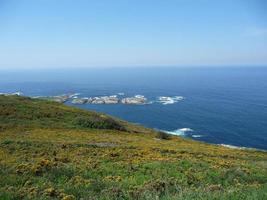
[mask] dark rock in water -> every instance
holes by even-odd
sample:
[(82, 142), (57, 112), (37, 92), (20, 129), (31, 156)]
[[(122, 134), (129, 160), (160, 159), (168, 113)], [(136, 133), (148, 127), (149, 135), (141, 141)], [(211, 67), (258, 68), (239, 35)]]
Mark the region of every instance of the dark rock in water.
[(96, 97), (92, 98), (92, 99), (91, 103), (94, 104), (115, 104), (119, 103), (119, 99), (115, 96), (105, 96), (101, 97)]
[(104, 100), (98, 97), (94, 97), (91, 102), (93, 104), (104, 104), (105, 103)]
[(74, 104), (83, 104), (87, 103), (88, 99), (86, 98), (75, 98), (77, 99), (73, 99), (72, 102)]
[(107, 104), (115, 104), (119, 103), (119, 99), (115, 96), (104, 96), (106, 97), (101, 97), (101, 100), (102, 98), (106, 105)]
[(88, 103), (93, 104), (116, 104), (120, 103), (125, 104), (129, 104), (142, 105), (147, 104), (147, 100), (144, 96), (140, 95), (137, 95), (133, 97), (124, 98), (120, 100), (117, 96), (118, 95), (104, 96), (100, 97), (80, 98), (76, 98), (78, 97), (74, 94), (65, 94), (63, 95), (54, 96), (42, 97), (41, 96), (35, 97), (32, 98), (38, 98), (50, 100), (60, 103), (64, 103), (67, 101), (72, 100), (71, 103), (74, 104), (84, 104)]
[(142, 105), (147, 103), (147, 99), (143, 96), (139, 95), (134, 96), (136, 97), (131, 97), (122, 99), (121, 102), (124, 104), (131, 104)]

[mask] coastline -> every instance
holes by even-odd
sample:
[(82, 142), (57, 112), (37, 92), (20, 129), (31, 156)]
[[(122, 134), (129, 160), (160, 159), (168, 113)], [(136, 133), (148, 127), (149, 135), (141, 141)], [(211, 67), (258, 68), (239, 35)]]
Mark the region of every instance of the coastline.
[[(124, 93), (120, 93), (108, 96), (86, 97), (80, 97), (81, 93), (71, 93), (67, 94), (52, 96), (25, 96), (27, 97), (35, 99), (42, 99), (49, 100), (64, 104), (68, 102), (68, 105), (73, 106), (77, 105), (90, 104), (96, 104), (94, 105), (101, 104), (112, 105), (116, 104), (133, 105), (139, 105), (137, 106), (147, 105), (151, 103), (152, 101), (148, 100), (144, 95), (135, 95), (132, 97), (127, 97)], [(227, 148), (236, 149), (245, 149), (261, 151), (266, 151), (266, 149), (251, 147), (234, 145), (231, 143), (225, 143), (207, 142), (198, 138), (206, 137), (198, 133), (194, 133), (194, 130), (190, 128), (180, 128), (172, 131), (168, 130), (160, 130), (162, 131), (172, 135), (176, 135), (181, 137), (188, 138), (194, 140), (225, 147)], [(109, 103), (101, 102), (99, 103), (85, 102), (84, 100), (82, 103), (78, 102), (82, 99), (88, 100), (86, 99), (90, 98), (95, 99), (93, 98), (99, 99), (102, 101), (102, 98), (109, 100), (113, 98), (117, 98), (118, 96), (120, 97), (119, 101), (114, 103), (113, 102)], [(144, 99), (147, 101), (143, 103), (122, 103), (121, 101), (122, 99), (126, 99), (129, 98), (135, 98), (143, 100)], [(157, 97), (153, 102), (154, 103), (159, 103), (164, 106), (169, 105), (171, 105), (167, 103), (163, 103), (155, 100), (161, 100), (168, 99), (169, 101), (169, 97)], [(0, 95), (8, 95), (6, 96), (12, 95), (23, 96), (23, 92), (15, 92), (11, 93), (0, 93)], [(174, 98), (180, 99), (176, 102), (173, 102), (172, 104), (185, 99), (184, 97), (179, 98), (175, 97)], [(78, 100), (76, 103), (72, 101), (76, 100)], [(154, 127), (150, 127), (151, 129), (156, 128)], [(87, 109), (82, 108), (86, 111)]]

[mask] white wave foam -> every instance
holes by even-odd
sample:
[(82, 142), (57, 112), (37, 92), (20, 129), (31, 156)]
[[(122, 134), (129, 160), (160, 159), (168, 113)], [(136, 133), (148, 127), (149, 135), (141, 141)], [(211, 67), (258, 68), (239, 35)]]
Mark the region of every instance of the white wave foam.
[(158, 101), (156, 101), (164, 105), (173, 104), (184, 99), (184, 97), (182, 96), (175, 96), (171, 97), (165, 96), (160, 96), (159, 98), (158, 96)]
[(192, 135), (193, 138), (198, 138), (202, 137), (202, 135)]
[(184, 132), (183, 132), (178, 129), (177, 130), (171, 131), (163, 131), (165, 132), (172, 135), (183, 136), (185, 135)]
[(82, 93), (75, 93), (73, 94), (72, 94), (68, 97), (72, 98), (76, 98)]
[(186, 132), (192, 132), (193, 130), (189, 128), (182, 128), (178, 130), (181, 130), (179, 131)]
[(133, 97), (138, 98), (145, 98), (145, 96), (143, 95), (136, 95)]
[(24, 94), (21, 92), (15, 92), (10, 95), (16, 95), (20, 96)]
[(218, 144), (221, 146), (233, 149), (245, 149), (245, 147), (241, 147), (227, 144)]
[(227, 144), (219, 144), (217, 145), (222, 146), (227, 148), (236, 149), (245, 150), (260, 151), (267, 152), (266, 150), (262, 149), (248, 147), (244, 147), (231, 145)]
[(173, 131), (163, 131), (169, 134), (181, 136), (186, 136), (186, 133), (189, 132), (193, 132), (193, 130), (189, 128), (180, 128), (182, 129), (177, 129)]

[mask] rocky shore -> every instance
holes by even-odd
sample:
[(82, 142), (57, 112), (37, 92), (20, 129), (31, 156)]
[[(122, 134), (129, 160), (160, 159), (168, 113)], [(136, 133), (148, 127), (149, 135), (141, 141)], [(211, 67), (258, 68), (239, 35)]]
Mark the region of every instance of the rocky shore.
[[(89, 97), (79, 97), (79, 93), (71, 93), (67, 94), (52, 96), (35, 96), (30, 98), (36, 98), (49, 100), (54, 101), (60, 103), (70, 102), (73, 104), (81, 104), (79, 105), (86, 104), (119, 104), (138, 105), (145, 105), (150, 103), (146, 97), (142, 95), (137, 95), (130, 97), (126, 97), (125, 98), (124, 93), (118, 93), (118, 95), (103, 96)], [(160, 103), (164, 105), (176, 103), (177, 102), (184, 99), (184, 97), (180, 96), (166, 97), (162, 96), (157, 98), (157, 101), (152, 101), (155, 102)], [(19, 96), (23, 94), (20, 92), (16, 92), (14, 93), (0, 93), (0, 95), (17, 95)]]

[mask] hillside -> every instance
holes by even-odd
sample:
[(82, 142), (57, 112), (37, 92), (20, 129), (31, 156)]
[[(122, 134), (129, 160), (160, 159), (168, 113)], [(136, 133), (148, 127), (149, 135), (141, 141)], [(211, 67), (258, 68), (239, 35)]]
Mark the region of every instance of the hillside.
[(126, 122), (101, 113), (86, 111), (45, 100), (32, 99), (25, 97), (0, 95), (0, 199), (62, 199), (66, 200), (79, 199), (186, 199), (267, 199), (267, 153), (262, 151), (233, 149), (212, 145), (172, 136), (167, 136), (162, 133)]

